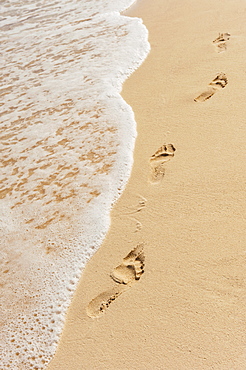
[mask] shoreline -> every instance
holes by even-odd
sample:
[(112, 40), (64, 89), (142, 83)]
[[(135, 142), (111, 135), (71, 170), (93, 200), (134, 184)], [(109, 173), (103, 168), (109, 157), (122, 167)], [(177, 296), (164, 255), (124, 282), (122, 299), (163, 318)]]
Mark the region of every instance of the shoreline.
[[(104, 369), (229, 369), (240, 370), (246, 365), (244, 312), (245, 264), (244, 206), (245, 200), (245, 153), (244, 146), (246, 131), (242, 117), (245, 115), (243, 87), (246, 81), (244, 70), (246, 27), (243, 21), (244, 0), (237, 0), (233, 3), (220, 0), (215, 4), (212, 0), (200, 5), (193, 0), (180, 1), (175, 6), (172, 1), (157, 0), (151, 7), (147, 0), (140, 0), (122, 14), (140, 17), (148, 30), (151, 50), (147, 58), (125, 83), (121, 94), (134, 111), (138, 134), (135, 147), (132, 173), (125, 190), (111, 212), (111, 224), (110, 229), (102, 245), (86, 266), (67, 315), (66, 324), (56, 353), (47, 370)], [(138, 280), (129, 284), (129, 289), (113, 302), (101, 317), (93, 319), (87, 315), (88, 304), (96, 297), (104, 292), (111, 292), (117, 285), (110, 276), (132, 249), (142, 242), (145, 259), (145, 271)], [(226, 75), (226, 86), (217, 89), (208, 100), (194, 102), (195, 98), (208, 96), (214, 79), (219, 78), (217, 86), (222, 85), (221, 71)], [(170, 161), (164, 163), (151, 159), (164, 144), (172, 144), (177, 151), (169, 153), (170, 147), (161, 150)], [(214, 39), (222, 32), (231, 34), (222, 53)]]
[(82, 7), (78, 3), (65, 0), (61, 8), (58, 3), (39, 4), (34, 8), (21, 4), (3, 9), (2, 30), (3, 49), (6, 62), (6, 72), (3, 76), (3, 90), (4, 110), (1, 128), (2, 168), (0, 197), (2, 201), (1, 229), (2, 275), (1, 283), (3, 296), (2, 303), (3, 310), (0, 346), (2, 350), (2, 368), (27, 369), (45, 368), (53, 357), (62, 331), (66, 313), (85, 265), (102, 243), (110, 225), (110, 210), (124, 189), (131, 172), (135, 139), (137, 134), (133, 111), (120, 95), (123, 83), (141, 64), (149, 51), (148, 34), (140, 19), (121, 16), (120, 11), (127, 8), (134, 0), (126, 0), (102, 2), (90, 1)]

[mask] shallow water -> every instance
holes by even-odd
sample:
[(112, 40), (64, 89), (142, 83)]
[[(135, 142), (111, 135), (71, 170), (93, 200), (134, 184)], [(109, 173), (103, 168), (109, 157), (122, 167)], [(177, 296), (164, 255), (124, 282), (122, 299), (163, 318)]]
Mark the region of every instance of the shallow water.
[(0, 144), (1, 148), (0, 215), (1, 248), (2, 324), (0, 341), (4, 369), (41, 369), (45, 367), (54, 353), (63, 325), (64, 317), (79, 278), (86, 263), (100, 245), (107, 231), (110, 221), (109, 213), (112, 206), (123, 190), (131, 171), (133, 149), (136, 136), (136, 126), (133, 112), (120, 95), (122, 83), (144, 60), (149, 50), (147, 31), (140, 19), (121, 16), (119, 12), (130, 6), (133, 0), (42, 1), (2, 1), (0, 22), (2, 55), (1, 68), (2, 73)]

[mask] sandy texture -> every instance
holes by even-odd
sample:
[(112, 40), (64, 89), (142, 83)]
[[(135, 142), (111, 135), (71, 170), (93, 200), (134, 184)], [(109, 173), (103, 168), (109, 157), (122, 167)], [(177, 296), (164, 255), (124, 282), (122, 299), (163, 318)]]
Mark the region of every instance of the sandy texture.
[[(48, 370), (105, 369), (109, 370), (158, 369), (178, 370), (205, 369), (241, 370), (246, 368), (246, 279), (245, 200), (246, 158), (245, 144), (246, 132), (246, 107), (245, 103), (246, 85), (246, 0), (153, 0), (140, 0), (127, 14), (142, 17), (149, 31), (152, 50), (146, 61), (125, 84), (123, 96), (133, 108), (139, 126), (132, 175), (126, 189), (112, 212), (112, 224), (104, 244), (89, 263), (82, 278), (69, 311), (63, 335), (56, 355)], [(99, 318), (94, 317), (104, 310)]]

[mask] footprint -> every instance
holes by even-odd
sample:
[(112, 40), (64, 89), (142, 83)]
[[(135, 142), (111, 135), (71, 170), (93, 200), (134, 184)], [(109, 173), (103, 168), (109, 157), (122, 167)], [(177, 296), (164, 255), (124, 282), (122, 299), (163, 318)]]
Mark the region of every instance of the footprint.
[(151, 156), (150, 161), (151, 170), (150, 179), (151, 183), (155, 183), (156, 184), (161, 182), (165, 174), (165, 163), (171, 159), (174, 155), (175, 150), (176, 150), (172, 144), (166, 144), (161, 147)]
[(86, 310), (88, 316), (92, 318), (99, 317), (109, 306), (112, 302), (124, 292), (131, 287), (133, 282), (139, 280), (141, 276), (144, 272), (144, 262), (145, 258), (143, 250), (143, 244), (141, 243), (130, 252), (123, 260), (122, 264), (116, 267), (113, 271), (110, 276), (117, 284), (112, 288), (100, 294), (90, 302)]
[(120, 284), (123, 284), (128, 285), (135, 281), (140, 279), (141, 276), (144, 272), (144, 263), (145, 257), (143, 251), (143, 244), (140, 244), (130, 252), (123, 260), (122, 264), (121, 264), (114, 269), (110, 276), (116, 282)]
[(142, 227), (143, 227), (141, 222), (137, 220), (137, 219), (132, 217), (131, 220), (133, 220), (135, 223), (135, 229), (134, 233), (141, 231)]
[(86, 311), (88, 316), (92, 318), (94, 318), (98, 317), (102, 314), (104, 313), (104, 312), (114, 300), (124, 292), (128, 287), (124, 286), (118, 286), (104, 292), (100, 294), (90, 302), (88, 306)]
[(230, 34), (228, 33), (219, 33), (219, 35), (213, 42), (215, 46), (217, 52), (220, 53), (226, 51), (227, 47), (227, 42), (230, 38)]
[(199, 102), (203, 102), (207, 100), (213, 96), (217, 91), (223, 88), (227, 85), (228, 81), (226, 75), (223, 73), (221, 73), (217, 75), (209, 85), (207, 89), (201, 94), (196, 98), (195, 97), (194, 101)]
[(128, 215), (137, 213), (141, 211), (146, 207), (147, 199), (140, 195), (138, 195), (138, 203), (137, 205), (130, 208), (129, 211), (123, 213), (124, 215)]

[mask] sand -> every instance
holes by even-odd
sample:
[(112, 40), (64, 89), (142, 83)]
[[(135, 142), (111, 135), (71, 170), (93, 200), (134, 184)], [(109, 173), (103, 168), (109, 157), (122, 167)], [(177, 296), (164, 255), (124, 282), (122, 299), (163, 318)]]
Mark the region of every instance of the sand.
[[(246, 163), (245, 139), (246, 135), (246, 107), (245, 102), (246, 64), (246, 0), (154, 0), (139, 0), (126, 14), (141, 17), (148, 29), (152, 50), (145, 62), (125, 83), (122, 95), (134, 110), (138, 130), (132, 174), (124, 193), (111, 212), (111, 227), (102, 246), (87, 265), (67, 315), (66, 323), (56, 355), (48, 370), (105, 369), (109, 370), (158, 369), (178, 370), (205, 369), (241, 370), (246, 368), (246, 328), (245, 321), (246, 299), (245, 197)], [(97, 317), (101, 307), (105, 312)]]

